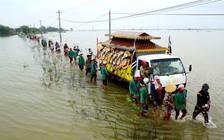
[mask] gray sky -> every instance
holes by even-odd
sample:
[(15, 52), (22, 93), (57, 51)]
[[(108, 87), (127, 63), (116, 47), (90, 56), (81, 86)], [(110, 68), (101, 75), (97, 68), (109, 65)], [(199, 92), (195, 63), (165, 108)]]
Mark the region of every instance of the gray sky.
[[(61, 22), (62, 28), (69, 29), (69, 28), (78, 29), (108, 29), (108, 21), (92, 23), (77, 23), (77, 21), (107, 20), (109, 16), (109, 9), (111, 12), (111, 18), (114, 18), (126, 16), (129, 14), (143, 13), (161, 9), (195, 1), (191, 0), (121, 0), (0, 0), (0, 24), (15, 28), (19, 27), (22, 25), (26, 25), (34, 27), (40, 27), (40, 19), (42, 25), (46, 26), (51, 26), (58, 27), (58, 14), (56, 13), (59, 9), (61, 12)], [(144, 15), (136, 17), (128, 18), (117, 20), (112, 20), (112, 29), (144, 29), (159, 28), (157, 29), (166, 28), (224, 28), (224, 16), (212, 16), (168, 15), (157, 15), (158, 11), (157, 14), (151, 15)], [(224, 0), (215, 0), (211, 1), (207, 0), (209, 3), (196, 6), (192, 5), (188, 7), (181, 7), (178, 9), (169, 9), (169, 11), (164, 11), (160, 14), (224, 14)], [(200, 2), (205, 2), (205, 0), (201, 0)], [(127, 14), (120, 14), (125, 13)]]

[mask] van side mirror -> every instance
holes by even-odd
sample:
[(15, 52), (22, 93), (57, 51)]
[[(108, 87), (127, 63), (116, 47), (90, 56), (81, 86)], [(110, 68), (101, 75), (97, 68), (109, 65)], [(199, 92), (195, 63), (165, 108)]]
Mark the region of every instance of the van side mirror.
[(189, 65), (189, 72), (193, 71), (192, 70), (192, 65)]
[(172, 47), (170, 46), (167, 48), (169, 49), (168, 54), (171, 55), (172, 53)]

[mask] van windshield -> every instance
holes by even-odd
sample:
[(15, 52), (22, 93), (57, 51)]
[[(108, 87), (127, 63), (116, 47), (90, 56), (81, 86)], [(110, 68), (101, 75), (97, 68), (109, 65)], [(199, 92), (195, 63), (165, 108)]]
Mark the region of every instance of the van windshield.
[(177, 74), (181, 74), (185, 73), (185, 70), (181, 60), (178, 58), (173, 58), (169, 59), (165, 59), (151, 60), (151, 65), (153, 69), (153, 74), (156, 75), (168, 75)]

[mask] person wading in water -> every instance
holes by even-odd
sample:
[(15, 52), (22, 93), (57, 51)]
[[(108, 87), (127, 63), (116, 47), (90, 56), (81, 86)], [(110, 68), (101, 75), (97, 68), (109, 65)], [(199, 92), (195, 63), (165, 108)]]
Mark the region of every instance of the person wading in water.
[(148, 102), (149, 104), (148, 98), (149, 100), (148, 96), (149, 98), (148, 94), (149, 96), (148, 91), (148, 86), (149, 80), (148, 78), (144, 78), (142, 82), (141, 80), (140, 96), (141, 111), (141, 116), (145, 116), (145, 114), (148, 110)]
[(193, 114), (193, 119), (195, 119), (198, 114), (201, 113), (202, 113), (202, 114), (204, 118), (204, 123), (207, 124), (209, 123), (208, 116), (208, 112), (210, 108), (210, 96), (208, 91), (209, 87), (210, 86), (206, 83), (202, 85), (202, 89), (198, 92), (197, 97), (197, 101)]
[(103, 61), (103, 64), (100, 70), (101, 72), (101, 77), (103, 84), (103, 90), (107, 90), (106, 89), (108, 82), (108, 78), (107, 78), (109, 74), (107, 71), (106, 66), (107, 63), (105, 62), (107, 61)]
[(174, 101), (172, 95), (172, 91), (173, 93), (176, 89), (176, 86), (172, 84), (168, 84), (165, 88), (166, 93), (165, 93), (163, 101), (162, 108), (164, 112), (164, 115), (163, 120), (167, 120), (168, 121), (170, 120), (171, 112), (174, 106)]
[(132, 79), (129, 83), (129, 92), (130, 94), (129, 95), (131, 99), (135, 101), (136, 105), (140, 102), (139, 101), (140, 93), (139, 94), (140, 90), (140, 81), (136, 78), (138, 77), (133, 77), (133, 81)]
[(178, 91), (176, 95), (175, 96), (175, 106), (176, 114), (175, 118), (177, 121), (179, 114), (180, 110), (181, 110), (183, 114), (182, 115), (180, 118), (181, 120), (185, 117), (187, 113), (186, 106), (187, 91), (184, 86), (184, 84), (183, 86), (182, 84), (178, 86)]

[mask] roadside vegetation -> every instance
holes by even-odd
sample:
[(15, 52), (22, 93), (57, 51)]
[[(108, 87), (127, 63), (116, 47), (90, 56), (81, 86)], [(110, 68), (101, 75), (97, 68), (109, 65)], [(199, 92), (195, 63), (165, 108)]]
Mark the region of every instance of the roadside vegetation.
[[(0, 36), (8, 36), (18, 34), (26, 34), (24, 35), (33, 34), (39, 34), (49, 32), (55, 32), (59, 31), (59, 29), (54, 27), (48, 26), (50, 27), (41, 26), (40, 28), (30, 27), (25, 25), (21, 26), (18, 28), (11, 28), (7, 26), (1, 25), (0, 26)], [(63, 32), (67, 30), (61, 29), (62, 32), (63, 30)]]
[(15, 34), (12, 28), (11, 28), (7, 26), (0, 25), (0, 36), (5, 36), (14, 35)]

